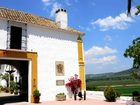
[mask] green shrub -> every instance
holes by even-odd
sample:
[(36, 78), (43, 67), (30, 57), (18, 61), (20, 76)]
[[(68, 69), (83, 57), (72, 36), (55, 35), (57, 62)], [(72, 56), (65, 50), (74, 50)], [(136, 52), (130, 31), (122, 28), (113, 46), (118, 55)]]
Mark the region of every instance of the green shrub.
[(33, 95), (35, 97), (39, 97), (41, 94), (38, 89), (35, 89)]
[(139, 103), (140, 99), (140, 93), (138, 91), (134, 91), (132, 92), (133, 100), (134, 101), (138, 101)]
[(133, 91), (132, 94), (134, 96), (139, 96), (140, 95), (138, 91)]
[(17, 91), (17, 86), (16, 82), (12, 81), (10, 83), (10, 92), (13, 93), (16, 89)]
[(109, 86), (107, 87), (106, 87), (104, 91), (104, 95), (107, 101), (111, 102), (115, 102), (117, 97), (117, 95), (114, 89), (110, 86)]
[(59, 93), (55, 96), (61, 96), (59, 95), (64, 96), (65, 96), (65, 93)]

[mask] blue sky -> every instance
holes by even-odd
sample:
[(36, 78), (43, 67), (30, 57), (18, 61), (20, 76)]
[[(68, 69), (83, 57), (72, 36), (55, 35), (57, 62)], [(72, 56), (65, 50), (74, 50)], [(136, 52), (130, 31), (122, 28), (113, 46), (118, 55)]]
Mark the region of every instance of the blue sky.
[(85, 36), (83, 37), (85, 56), (86, 73), (89, 74), (89, 73), (93, 74), (111, 72), (115, 72), (127, 69), (132, 67), (132, 59), (125, 58), (124, 59), (123, 54), (125, 50), (131, 43), (133, 39), (140, 36), (140, 16), (135, 16), (134, 13), (136, 9), (134, 7), (139, 4), (140, 4), (140, 0), (133, 0), (132, 5), (132, 13), (131, 17), (127, 17), (126, 14), (127, 4), (127, 0), (0, 0), (0, 7), (5, 7), (22, 11), (49, 18), (54, 20), (55, 19), (54, 12), (57, 8), (65, 8), (68, 12), (68, 17), (69, 23), (68, 21), (69, 26), (70, 26), (79, 30), (83, 32), (85, 32)]

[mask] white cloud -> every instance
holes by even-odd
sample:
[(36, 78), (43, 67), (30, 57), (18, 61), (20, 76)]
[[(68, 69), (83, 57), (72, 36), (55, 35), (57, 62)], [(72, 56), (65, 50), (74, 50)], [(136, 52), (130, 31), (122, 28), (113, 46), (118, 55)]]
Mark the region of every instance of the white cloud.
[(104, 47), (93, 46), (93, 47), (86, 51), (85, 54), (85, 58), (88, 58), (94, 56), (99, 56), (103, 55), (116, 53), (118, 51), (115, 49), (113, 49), (106, 46)]
[(103, 64), (104, 63), (109, 64), (107, 63), (111, 63), (115, 61), (117, 57), (115, 55), (111, 55), (109, 54), (114, 54), (118, 51), (115, 49), (114, 49), (107, 47), (108, 46), (102, 47), (95, 46), (91, 48), (85, 52), (85, 58), (86, 64), (95, 64), (102, 63)]
[(114, 55), (110, 56), (106, 56), (99, 58), (94, 58), (86, 61), (86, 64), (111, 64), (115, 62), (117, 57)]
[[(69, 6), (72, 5), (72, 3), (71, 4), (72, 0), (64, 0), (64, 1), (61, 1), (61, 0), (59, 1), (59, 0), (41, 0), (42, 2), (45, 5), (46, 8), (44, 10), (50, 11), (50, 17), (54, 17), (55, 12), (58, 8), (61, 8), (66, 6)], [(74, 3), (76, 3), (79, 2), (79, 0), (74, 0)], [(50, 8), (52, 9), (50, 10)], [(61, 2), (60, 1), (61, 1)], [(46, 9), (47, 8), (47, 9)], [(88, 29), (87, 29), (88, 30)]]
[(47, 6), (51, 5), (52, 1), (51, 3), (51, 0), (42, 0), (43, 3)]
[(60, 4), (56, 2), (55, 2), (52, 7), (51, 14), (50, 12), (50, 17), (53, 17), (55, 15), (55, 11), (59, 8), (61, 8), (61, 4)]
[(84, 27), (79, 25), (78, 27), (82, 30), (86, 31), (90, 31), (92, 30), (88, 27)]
[(132, 17), (129, 17), (125, 14), (127, 13), (121, 13), (120, 15), (115, 17), (109, 16), (105, 18), (96, 20), (97, 21), (93, 21), (91, 22), (92, 26), (99, 26), (100, 27), (100, 31), (105, 31), (111, 29), (116, 29), (123, 30), (128, 28), (129, 23), (131, 23), (135, 20), (132, 19)]
[[(55, 1), (57, 0), (42, 0), (42, 1), (47, 8), (49, 8), (47, 7), (51, 8), (50, 15), (50, 17), (54, 17), (55, 12), (57, 9), (62, 7), (63, 6), (59, 3)], [(67, 1), (67, 3), (68, 3), (68, 2)]]

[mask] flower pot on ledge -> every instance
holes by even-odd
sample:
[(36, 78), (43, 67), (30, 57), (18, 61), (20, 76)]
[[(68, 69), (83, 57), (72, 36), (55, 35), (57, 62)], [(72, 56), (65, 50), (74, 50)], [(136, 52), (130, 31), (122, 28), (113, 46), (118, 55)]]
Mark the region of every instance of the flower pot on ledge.
[(34, 103), (39, 103), (41, 93), (40, 95), (40, 93), (38, 89), (35, 89), (33, 94), (34, 98)]
[(34, 103), (39, 103), (40, 97), (38, 96), (34, 96)]
[(56, 95), (56, 100), (59, 101), (65, 101), (66, 100), (66, 96), (63, 92), (63, 94), (61, 93)]

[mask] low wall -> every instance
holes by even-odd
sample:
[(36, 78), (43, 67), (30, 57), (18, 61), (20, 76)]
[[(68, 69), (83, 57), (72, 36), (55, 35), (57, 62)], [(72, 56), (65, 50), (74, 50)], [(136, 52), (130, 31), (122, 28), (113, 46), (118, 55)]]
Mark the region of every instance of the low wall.
[(104, 93), (101, 91), (86, 91), (86, 94), (87, 98), (91, 99), (104, 100), (105, 100)]
[[(89, 98), (89, 99), (96, 99), (96, 100), (106, 100), (104, 96), (104, 92), (103, 91), (86, 91), (86, 96), (87, 96), (87, 98)], [(121, 96), (119, 98), (117, 98), (117, 102), (119, 102), (119, 103), (132, 103), (132, 97), (129, 97), (129, 96)], [(128, 105), (131, 105), (131, 104), (128, 104)], [(140, 103), (138, 105), (140, 105)], [(137, 104), (134, 104), (137, 105)], [(136, 103), (136, 102), (135, 102)]]

